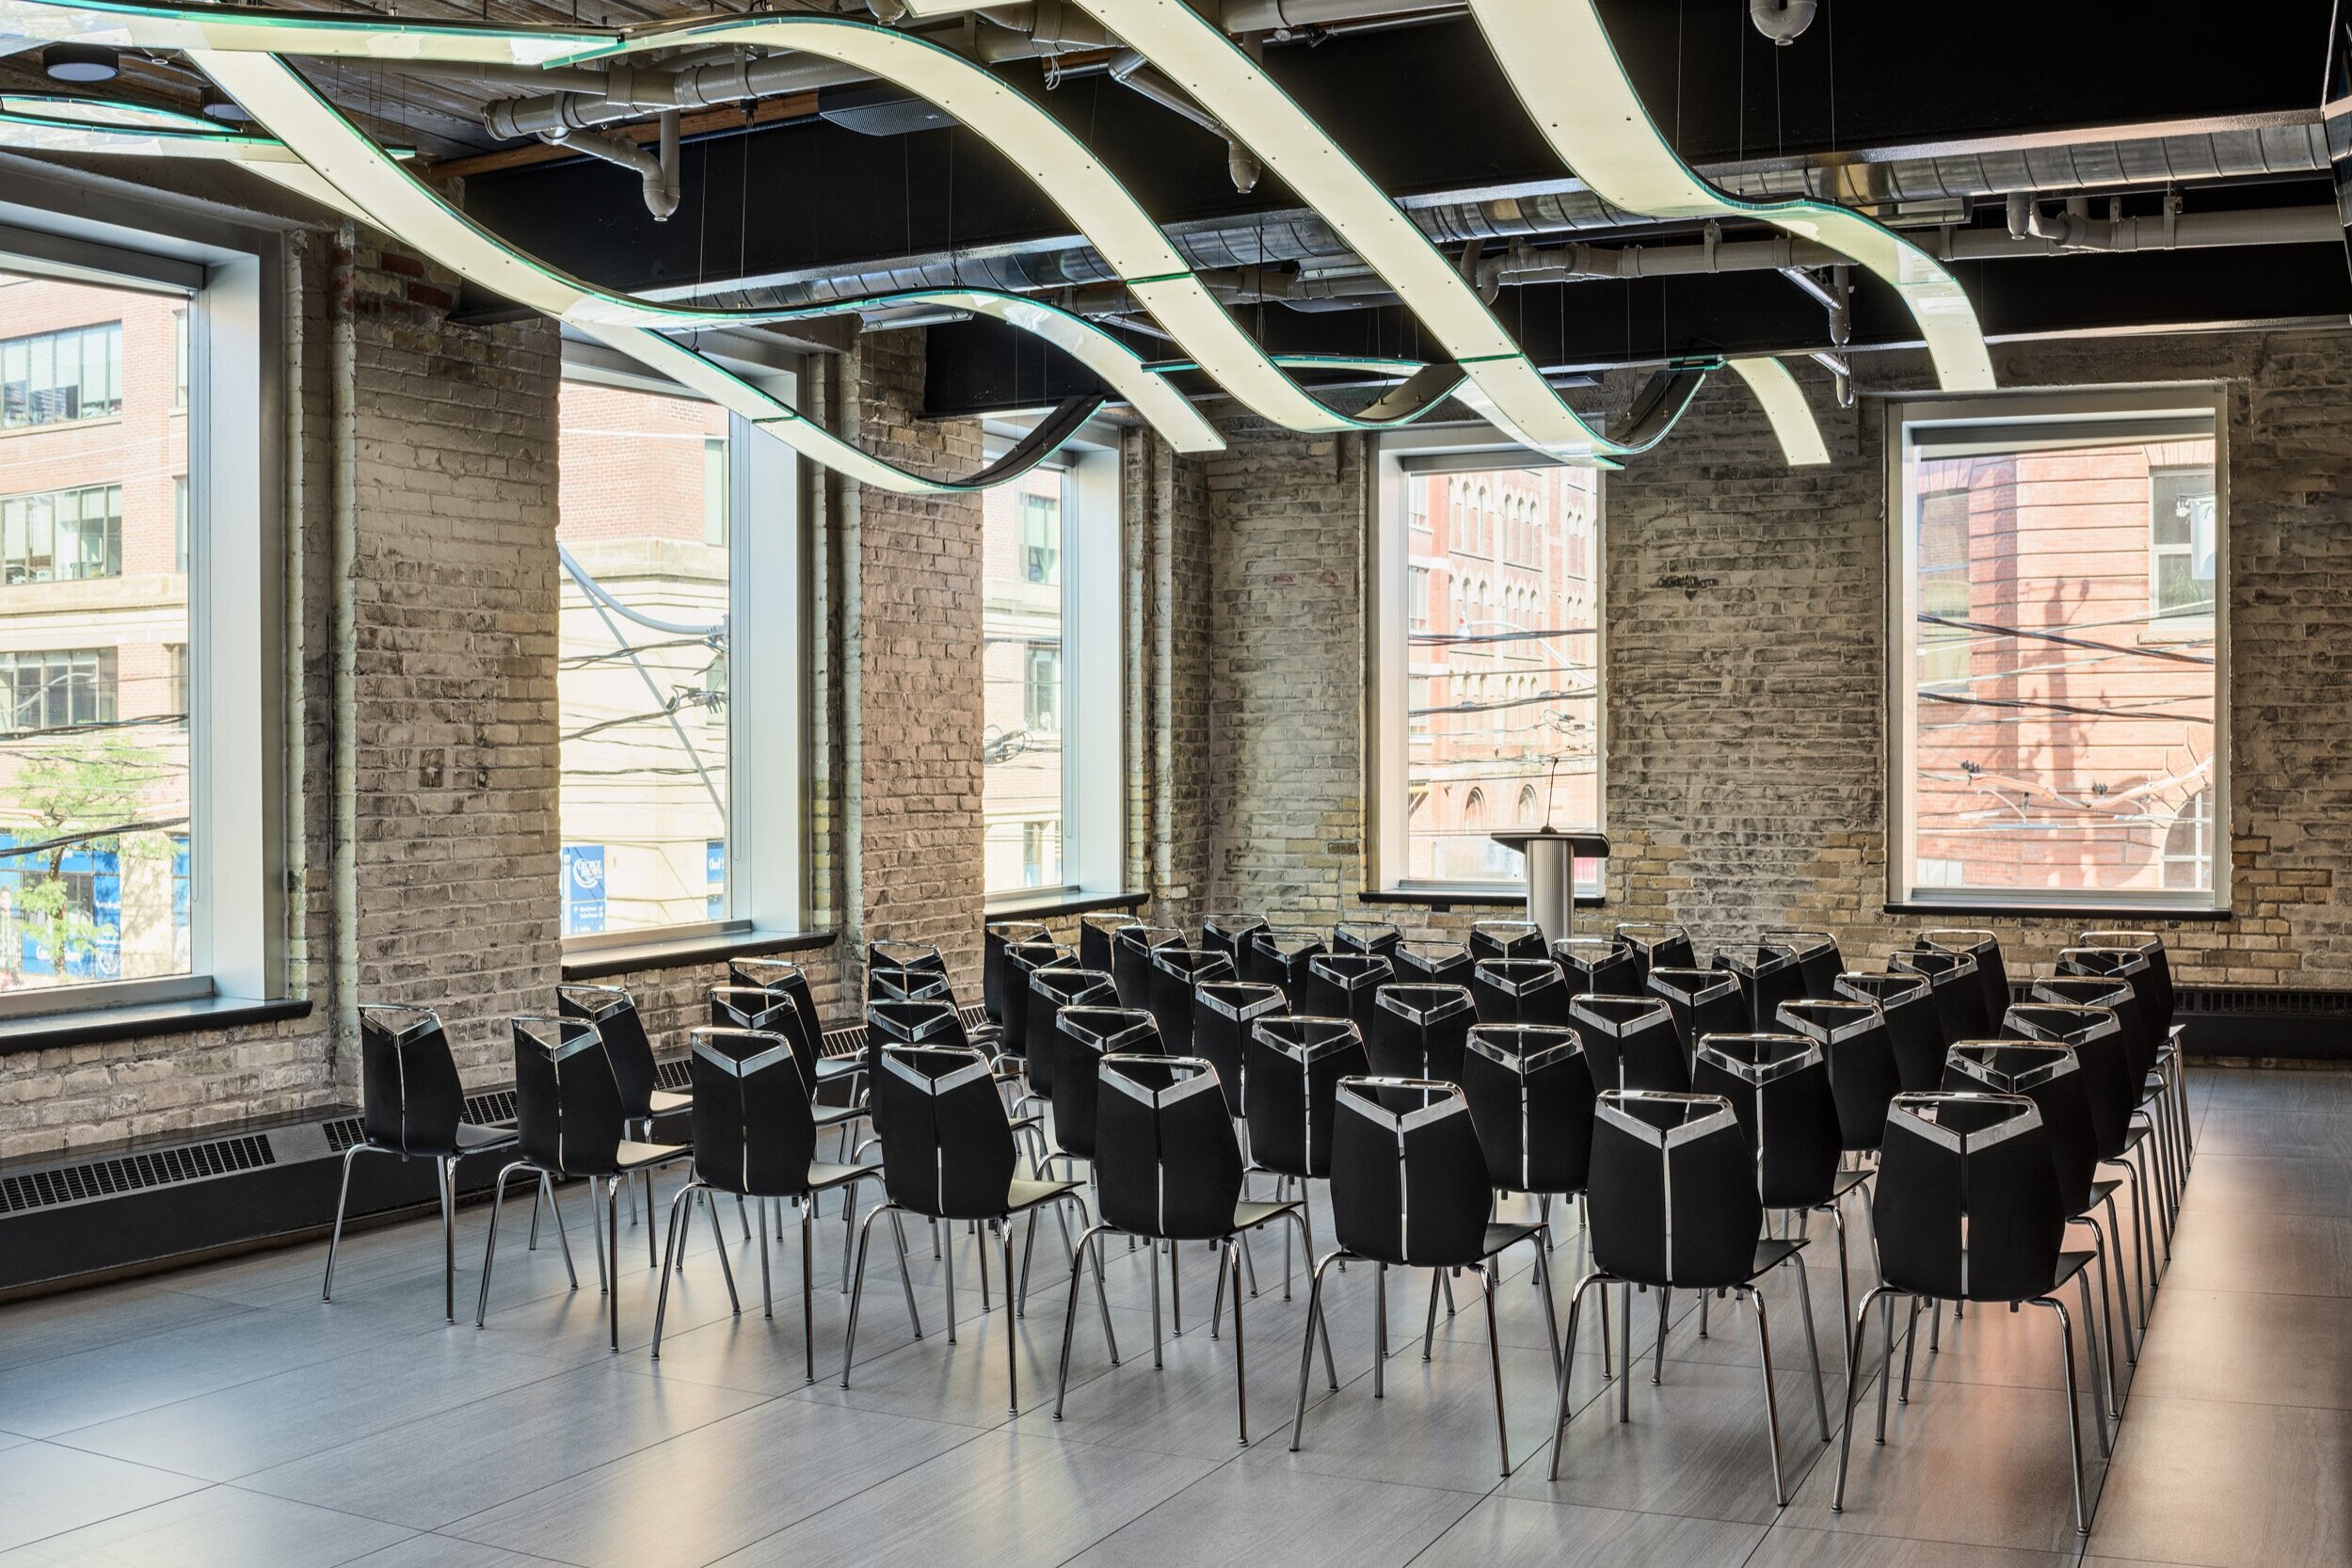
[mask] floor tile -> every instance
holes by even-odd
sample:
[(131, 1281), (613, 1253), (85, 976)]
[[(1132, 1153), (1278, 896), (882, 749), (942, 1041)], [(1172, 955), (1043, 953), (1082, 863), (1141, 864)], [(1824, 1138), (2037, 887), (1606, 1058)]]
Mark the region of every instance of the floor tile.
[(0, 1372), (35, 1363), (95, 1350), (158, 1334), (181, 1331), (199, 1323), (254, 1310), (242, 1304), (170, 1289), (136, 1286), (68, 1293), (5, 1307), (7, 1332), (0, 1336)]
[(2209, 1289), (2307, 1295), (2352, 1296), (2352, 1217), (2288, 1215), (2249, 1210), (2230, 1215), (2223, 1224), (2198, 1226), (2175, 1237), (2172, 1260), (2160, 1281), (2163, 1289)]
[(2072, 1552), (2042, 1552), (1877, 1536), (1830, 1533), (1782, 1524), (1771, 1528), (1745, 1568), (2073, 1568), (2076, 1560)]
[(1430, 1550), (1415, 1561), (1415, 1568), (1736, 1568), (1748, 1561), (1764, 1531), (1760, 1526), (1590, 1508), (1500, 1494), (1481, 1501)]
[(2352, 1560), (2352, 1412), (2162, 1399), (2145, 1393), (2133, 1401), (2119, 1448), (2117, 1468), (2097, 1519), (2090, 1550), (2113, 1557), (2202, 1563), (2216, 1568), (2336, 1568)]
[(1224, 1464), (1072, 1560), (1072, 1568), (1379, 1568), (1409, 1562), (1462, 1518), (1474, 1500), (1459, 1493), (1307, 1474), (1250, 1473)]
[(2134, 1392), (2157, 1397), (2352, 1410), (2352, 1296), (2308, 1296), (2188, 1289), (2176, 1286), (2161, 1293), (2155, 1331), (2143, 1350)]
[(202, 1480), (44, 1443), (28, 1443), (9, 1448), (0, 1462), (0, 1548), (17, 1546), (201, 1489)]
[(468, 1542), (442, 1535), (421, 1534), (351, 1560), (344, 1568), (567, 1568), (552, 1560)]
[(2352, 1216), (2352, 1160), (2200, 1152), (2183, 1194), (2182, 1218), (2187, 1221), (2204, 1213), (2255, 1210), (2277, 1214)]
[(400, 1528), (216, 1485), (0, 1554), (0, 1568), (332, 1568), (398, 1542), (410, 1533)]

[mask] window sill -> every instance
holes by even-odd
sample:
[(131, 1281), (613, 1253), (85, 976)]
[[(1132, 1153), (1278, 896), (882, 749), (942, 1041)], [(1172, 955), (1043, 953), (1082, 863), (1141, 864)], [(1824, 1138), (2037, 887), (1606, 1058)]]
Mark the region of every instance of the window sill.
[(752, 931), (596, 948), (564, 957), (560, 974), (566, 982), (600, 979), (626, 973), (692, 967), (724, 962), (732, 958), (829, 948), (836, 940), (836, 933), (829, 931), (804, 933)]
[[(1360, 904), (1394, 904), (1426, 905), (1441, 913), (1455, 906), (1525, 909), (1528, 898), (1524, 892), (1513, 893), (1498, 889), (1396, 888), (1361, 890), (1356, 897)], [(1605, 896), (1577, 894), (1574, 902), (1576, 908), (1603, 908), (1608, 904)]]
[(57, 1048), (215, 1030), (307, 1016), (313, 1009), (309, 999), (251, 999), (213, 997), (157, 1003), (135, 1004), (19, 1017), (0, 1022), (0, 1056)]
[(1112, 909), (1134, 909), (1150, 902), (1150, 894), (1138, 892), (1092, 893), (1081, 890), (1062, 890), (1032, 897), (1016, 895), (993, 897), (984, 902), (984, 912), (986, 920), (1055, 918)]
[(2038, 919), (2201, 922), (2221, 922), (2234, 919), (2232, 909), (2187, 906), (2154, 907), (2120, 905), (2007, 903), (1992, 899), (1976, 899), (1964, 902), (1887, 902), (1882, 907), (1885, 914), (1925, 916), (1975, 915), (2019, 919)]

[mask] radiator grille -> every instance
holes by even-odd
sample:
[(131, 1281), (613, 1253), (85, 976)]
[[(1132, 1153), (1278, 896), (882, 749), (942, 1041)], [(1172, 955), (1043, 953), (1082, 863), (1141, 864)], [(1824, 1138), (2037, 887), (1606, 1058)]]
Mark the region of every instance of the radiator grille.
[(242, 1135), (143, 1154), (127, 1155), (0, 1178), (0, 1213), (12, 1214), (169, 1185), (202, 1180), (277, 1163), (267, 1135)]
[(2256, 1015), (2312, 1017), (2352, 1016), (2352, 992), (2289, 989), (2184, 987), (2176, 992), (2176, 1011), (2195, 1015)]

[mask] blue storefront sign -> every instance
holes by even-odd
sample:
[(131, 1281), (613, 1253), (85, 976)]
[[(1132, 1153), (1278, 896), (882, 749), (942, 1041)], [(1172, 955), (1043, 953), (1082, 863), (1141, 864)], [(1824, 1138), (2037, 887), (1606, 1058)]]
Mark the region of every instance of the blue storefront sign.
[(604, 930), (606, 908), (605, 881), (605, 850), (603, 845), (565, 845), (561, 853), (565, 897), (564, 936), (598, 935)]

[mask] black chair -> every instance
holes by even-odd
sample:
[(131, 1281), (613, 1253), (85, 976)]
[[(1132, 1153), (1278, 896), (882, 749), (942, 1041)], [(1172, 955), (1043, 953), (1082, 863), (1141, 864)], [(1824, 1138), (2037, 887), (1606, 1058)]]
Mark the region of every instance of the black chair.
[(1166, 1054), (1156, 1019), (1149, 1011), (1138, 1008), (1085, 1005), (1062, 1007), (1056, 1019), (1061, 1037), (1051, 1088), (1053, 1157), (1063, 1160), (1065, 1175), (1070, 1173), (1072, 1159), (1092, 1161), (1096, 1158), (1100, 1060), (1109, 1054)]
[[(496, 1181), (477, 1308), (477, 1328), (485, 1326), (499, 1223), (507, 1178), (519, 1170), (556, 1181), (576, 1177), (603, 1182), (606, 1213), (597, 1252), (609, 1308), (610, 1350), (618, 1352), (617, 1238), (619, 1188), (627, 1178), (690, 1155), (690, 1145), (651, 1144), (630, 1139), (627, 1132), (639, 1119), (632, 1116), (611, 1054), (595, 1023), (582, 1017), (522, 1017), (513, 1019), (518, 1156), (501, 1170)], [(731, 1300), (736, 1290), (715, 1212), (706, 1205)]]
[(839, 1078), (841, 1069), (855, 1067), (855, 1058), (827, 1059), (819, 1054), (817, 1044), (803, 1034), (798, 1011), (791, 999), (765, 988), (731, 985), (712, 987), (710, 996), (710, 1023), (713, 1028), (778, 1035), (788, 1043), (810, 1096), (816, 1120), (823, 1127), (845, 1126), (863, 1114), (859, 1110), (826, 1103), (819, 1092)]
[(1334, 1262), (1358, 1260), (1375, 1264), (1373, 1394), (1383, 1396), (1387, 1346), (1385, 1279), (1388, 1268), (1476, 1269), (1483, 1275), (1502, 1475), (1510, 1476), (1512, 1464), (1503, 1402), (1499, 1338), (1495, 1313), (1496, 1255), (1522, 1241), (1532, 1241), (1547, 1310), (1547, 1338), (1559, 1352), (1549, 1277), (1547, 1224), (1495, 1224), (1486, 1163), (1467, 1100), (1457, 1084), (1396, 1078), (1349, 1077), (1336, 1084), (1331, 1198), (1337, 1248), (1317, 1261), (1312, 1274), (1290, 1450), (1301, 1448), (1313, 1348), (1318, 1333), (1330, 1339), (1320, 1304), (1325, 1272)]
[(1119, 928), (1112, 936), (1111, 968), (1123, 1007), (1146, 1008), (1150, 1005), (1152, 953), (1160, 947), (1183, 947), (1185, 935), (1178, 929), (1136, 923)]
[(1100, 1220), (1080, 1240), (1072, 1266), (1055, 1412), (1059, 1421), (1064, 1406), (1081, 1268), (1091, 1250), (1099, 1264), (1100, 1237), (1116, 1232), (1149, 1241), (1153, 1288), (1154, 1366), (1162, 1365), (1159, 1276), (1160, 1243), (1168, 1243), (1172, 1280), (1181, 1244), (1206, 1241), (1218, 1247), (1222, 1263), (1211, 1336), (1218, 1335), (1228, 1274), (1233, 1288), (1238, 1428), (1241, 1444), (1249, 1443), (1241, 1304), (1243, 1258), (1239, 1238), (1280, 1219), (1304, 1229), (1303, 1201), (1270, 1203), (1245, 1199), (1243, 1160), (1213, 1064), (1200, 1058), (1111, 1055), (1101, 1063), (1101, 1154), (1095, 1170)]
[[(1751, 1300), (1755, 1309), (1776, 1500), (1786, 1505), (1767, 1309), (1757, 1282), (1784, 1262), (1796, 1265), (1809, 1350), (1815, 1349), (1804, 1267), (1798, 1255), (1806, 1240), (1764, 1237), (1753, 1149), (1730, 1102), (1719, 1096), (1608, 1091), (1598, 1098), (1587, 1205), (1592, 1271), (1578, 1284), (1570, 1306), (1566, 1356), (1560, 1369), (1551, 1478), (1557, 1480), (1570, 1414), (1568, 1400), (1580, 1308), (1585, 1291), (1617, 1283), (1624, 1288), (1619, 1363), (1619, 1421), (1630, 1420), (1632, 1290), (1638, 1285), (1659, 1291), (1658, 1336), (1664, 1338), (1671, 1290), (1732, 1291)], [(1817, 1350), (1813, 1359), (1816, 1387), (1820, 1381)], [(1662, 1376), (1662, 1351), (1652, 1378)]]
[(1058, 967), (1033, 970), (1029, 977), (1030, 991), (1027, 1023), (1030, 1048), (1028, 1062), (1029, 1096), (1048, 1104), (1065, 1039), (1059, 1027), (1059, 1014), (1064, 1007), (1116, 1007), (1115, 984), (1108, 971)]
[(1549, 957), (1548, 944), (1540, 927), (1531, 921), (1483, 920), (1472, 923), (1468, 932), (1466, 944), (1470, 956), (1477, 961), (1511, 959), (1544, 959)]
[(1892, 952), (1887, 961), (1891, 969), (1921, 975), (1930, 981), (1931, 996), (1946, 1042), (1988, 1036), (1999, 1016), (1985, 1012), (1985, 993), (1975, 956), (1968, 952), (1931, 948)]
[(1793, 949), (1759, 942), (1752, 950), (1717, 951), (1710, 967), (1738, 976), (1749, 1006), (1749, 1030), (1769, 1032), (1781, 1004), (1813, 994), (1806, 988), (1803, 971)]
[[(1363, 1075), (1368, 1067), (1362, 1034), (1351, 1020), (1279, 1014), (1256, 1019), (1244, 1050), (1244, 1114), (1252, 1170), (1276, 1176), (1275, 1198), (1284, 1200), (1295, 1186), (1303, 1196), (1307, 1179), (1328, 1179), (1337, 1082), (1344, 1077)], [(1288, 1298), (1291, 1276), (1289, 1241), (1285, 1236), (1285, 1294)], [(1306, 1256), (1311, 1266), (1314, 1251), (1309, 1240)]]
[(1818, 1044), (1826, 1061), (1826, 1075), (1835, 1101), (1842, 1150), (1876, 1151), (1881, 1144), (1888, 1104), (1905, 1087), (1883, 1013), (1875, 1002), (1842, 999), (1806, 999), (1783, 1004), (1776, 1020), (1780, 1028), (1801, 1035)]
[(1309, 963), (1328, 951), (1320, 934), (1310, 929), (1267, 926), (1252, 933), (1244, 944), (1240, 968), (1240, 979), (1281, 986), (1295, 1005)]
[(1853, 1425), (1852, 1409), (1870, 1305), (1881, 1303), (1882, 1341), (1878, 1442), (1883, 1443), (1893, 1331), (1891, 1299), (2046, 1304), (2059, 1319), (2078, 1534), (2088, 1534), (2089, 1514), (2083, 1476), (2079, 1411), (2071, 1318), (2056, 1295), (2072, 1280), (2080, 1288), (2094, 1369), (2099, 1364), (2086, 1270), (2092, 1255), (2062, 1250), (2067, 1216), (2043, 1123), (2033, 1101), (2023, 1096), (1961, 1094), (1898, 1096), (1890, 1114), (1877, 1181), (1876, 1224), (1882, 1281), (1864, 1297), (1848, 1358), (1848, 1412), (1832, 1509), (1843, 1512)]
[(944, 979), (949, 973), (944, 955), (936, 944), (908, 940), (880, 938), (870, 942), (866, 952), (866, 968), (911, 968), (929, 969)]
[(1917, 947), (1967, 954), (1976, 961), (1976, 969), (1985, 1019), (1996, 1024), (2013, 1000), (2006, 967), (1996, 934), (1982, 929), (1932, 929), (1918, 933)]
[(1561, 969), (1572, 995), (1589, 994), (1639, 995), (1643, 993), (1639, 963), (1630, 951), (1608, 937), (1571, 937), (1552, 944), (1551, 958)]
[(1665, 1000), (1655, 995), (1635, 997), (1588, 995), (1572, 998), (1569, 1025), (1578, 1031), (1592, 1064), (1595, 1081), (1604, 1090), (1649, 1089), (1677, 1092), (1688, 1087), (1688, 1064), (1677, 1026)]
[(1146, 1004), (1158, 1024), (1163, 1047), (1169, 1054), (1192, 1054), (1195, 987), (1202, 983), (1233, 981), (1237, 973), (1231, 960), (1223, 953), (1205, 949), (1165, 946), (1152, 950)]
[(908, 1001), (938, 1001), (954, 1007), (955, 999), (952, 984), (943, 970), (928, 967), (900, 967), (876, 965), (869, 967), (865, 972), (866, 996), (869, 1002), (879, 1000)]
[(1006, 1060), (1018, 1061), (1026, 1066), (1032, 1054), (1031, 978), (1041, 969), (1075, 967), (1075, 949), (1047, 939), (1007, 944), (1002, 952), (1003, 980), (998, 1017), (1001, 1032), (996, 1047), (1000, 1066)]
[(821, 1104), (846, 1103), (862, 1085), (862, 1059), (856, 1055), (826, 1056), (824, 1050), (824, 1027), (805, 970), (790, 961), (754, 957), (729, 960), (728, 984), (759, 988), (789, 1000), (798, 1019), (798, 1034), (817, 1062), (822, 1085), (819, 1096)]
[[(1849, 1258), (1843, 1204), (1847, 1196), (1864, 1189), (1868, 1173), (1841, 1169), (1840, 1117), (1822, 1045), (1803, 1034), (1759, 1032), (1704, 1035), (1693, 1064), (1692, 1093), (1718, 1096), (1728, 1101), (1756, 1153), (1755, 1177), (1759, 1199), (1766, 1211), (1826, 1213), (1835, 1227), (1840, 1280), (1841, 1324), (1850, 1320)], [(1825, 1438), (1828, 1431), (1825, 1404), (1820, 1412)]]
[[(1000, 1244), (1003, 1270), (1009, 1411), (1018, 1415), (1017, 1345), (1011, 1320), (1026, 1302), (1027, 1257), (1016, 1287), (1012, 1259), (1012, 1224), (1016, 1216), (1032, 1215), (1026, 1244), (1033, 1252), (1036, 1209), (1048, 1204), (1069, 1203), (1088, 1217), (1079, 1182), (1022, 1178), (1012, 1123), (999, 1096), (990, 1062), (980, 1050), (892, 1045), (885, 1048), (872, 1090), (883, 1143), (883, 1176), (888, 1201), (870, 1210), (860, 1225), (840, 1385), (849, 1387), (868, 1244), (875, 1219), (910, 1212), (936, 1222), (984, 1223)], [(952, 1249), (943, 1254), (948, 1342), (956, 1342)], [(986, 1251), (981, 1253), (983, 1300), (986, 1310)]]
[[(785, 1033), (715, 1026), (690, 1032), (689, 1067), (694, 1086), (692, 1175), (672, 1201), (649, 1358), (659, 1361), (671, 1276), (681, 1240), (686, 1206), (696, 1192), (718, 1192), (759, 1201), (762, 1222), (758, 1225), (763, 1304), (767, 1318), (774, 1319), (766, 1207), (771, 1200), (798, 1202), (801, 1210), (805, 1381), (813, 1384), (813, 1276), (815, 1196), (883, 1174), (872, 1166), (822, 1162), (815, 1157), (819, 1122), (795, 1043)], [(914, 1304), (903, 1249), (901, 1259), (911, 1318)]]
[(2112, 948), (2075, 947), (2060, 951), (2056, 967), (2059, 976), (2120, 980), (2130, 986), (2135, 1000), (2131, 1009), (2118, 1011), (2134, 1048), (2134, 1061), (2143, 1073), (2146, 1091), (2138, 1098), (2157, 1137), (2168, 1214), (2178, 1207), (2180, 1186), (2185, 1168), (2186, 1147), (2182, 1129), (2185, 1125), (2184, 1101), (2175, 1098), (2181, 1080), (2178, 1043), (2165, 1027), (2157, 971), (2144, 949), (2136, 945)]
[(1639, 975), (1644, 982), (1654, 968), (1697, 968), (1696, 951), (1686, 929), (1678, 924), (1659, 924), (1626, 922), (1614, 927), (1615, 939), (1634, 956)]
[[(630, 993), (624, 987), (576, 984), (557, 986), (558, 1016), (586, 1020), (595, 1026), (620, 1093), (625, 1117), (624, 1132), (644, 1142), (652, 1140), (655, 1118), (686, 1111), (692, 1096), (657, 1088), (658, 1064), (642, 1018)], [(640, 1172), (647, 1215), (645, 1229), (648, 1264), (656, 1260), (651, 1217), (653, 1205), (650, 1167)]]
[(1124, 912), (1103, 912), (1082, 915), (1080, 924), (1079, 959), (1081, 968), (1105, 972), (1113, 972), (1112, 941), (1117, 932), (1127, 926), (1144, 923), (1137, 916)]
[(1376, 991), (1396, 982), (1395, 968), (1390, 959), (1383, 954), (1358, 952), (1320, 953), (1309, 959), (1296, 991), (1290, 995), (1292, 1011), (1309, 1016), (1349, 1017), (1369, 1033)]
[(1383, 921), (1340, 921), (1334, 926), (1333, 951), (1339, 953), (1391, 955), (1403, 942), (1402, 935), (1393, 923)]
[(1824, 997), (1833, 994), (1833, 986), (1844, 967), (1835, 936), (1826, 932), (1796, 928), (1768, 928), (1759, 935), (1759, 945), (1785, 949), (1796, 958), (1802, 976), (1802, 997)]
[(1934, 1000), (1929, 978), (1912, 973), (1848, 971), (1839, 975), (1831, 994), (1846, 1000), (1870, 1002), (1880, 1007), (1903, 1093), (1933, 1092), (1940, 1082), (1947, 1045), (1941, 1014)]
[(1476, 964), (1464, 944), (1428, 940), (1411, 940), (1402, 943), (1389, 955), (1395, 965), (1400, 984), (1468, 984)]
[(512, 1125), (481, 1125), (465, 1121), (465, 1093), (442, 1023), (431, 1010), (384, 1004), (360, 1005), (361, 1109), (360, 1138), (346, 1147), (320, 1300), (329, 1302), (354, 1160), (364, 1152), (434, 1160), (444, 1239), (445, 1316), (454, 1324), (456, 1170), (458, 1160), (468, 1155), (514, 1148), (518, 1135)]
[(1242, 1116), (1246, 1083), (1244, 1065), (1247, 1040), (1256, 1019), (1284, 1012), (1288, 1002), (1278, 986), (1240, 981), (1205, 982), (1195, 987), (1192, 1035), (1193, 1054), (1214, 1066), (1230, 1116)]
[(1017, 990), (1005, 963), (1005, 951), (1013, 945), (1051, 941), (1049, 928), (1039, 922), (1023, 920), (986, 923), (984, 927), (983, 954), (983, 1005), (985, 1017), (1002, 1027), (1008, 1020), (1007, 1001)]
[(1727, 969), (1667, 967), (1649, 969), (1644, 989), (1664, 1001), (1673, 1020), (1686, 1064), (1695, 1050), (1697, 1039), (1707, 1033), (1748, 1032), (1752, 1027), (1748, 998), (1740, 976)]
[(1369, 1073), (1375, 1076), (1460, 1081), (1465, 1044), (1478, 1018), (1471, 992), (1465, 987), (1391, 984), (1379, 988), (1368, 1024), (1362, 1024)]
[(2168, 952), (2160, 935), (2145, 931), (2111, 930), (2083, 932), (2076, 945), (2083, 949), (2129, 951), (2138, 953), (2148, 966), (2145, 993), (2152, 1015), (2152, 1032), (2159, 1043), (2159, 1071), (2167, 1076), (2173, 1101), (2172, 1112), (2176, 1146), (2175, 1160), (2183, 1179), (2194, 1155), (2191, 1114), (2186, 1095), (2185, 1077), (2175, 1023), (2175, 988)]
[(1480, 1022), (1498, 1024), (1527, 1023), (1560, 1027), (1570, 1025), (1569, 1009), (1574, 996), (1560, 967), (1549, 958), (1482, 958), (1475, 964), (1467, 987)]
[(1264, 917), (1251, 914), (1223, 913), (1208, 915), (1202, 922), (1202, 947), (1224, 952), (1235, 964), (1238, 973), (1243, 967), (1243, 950), (1250, 936), (1256, 931), (1266, 929), (1269, 923)]
[(879, 1070), (882, 1050), (890, 1044), (961, 1049), (971, 1045), (958, 1011), (952, 1001), (936, 1000), (912, 1001), (881, 1000), (870, 1002), (867, 1007), (863, 1062), (869, 1098), (875, 1072)]
[(1528, 1193), (1538, 1198), (1540, 1217), (1549, 1220), (1552, 1198), (1582, 1197), (1587, 1186), (1596, 1086), (1578, 1034), (1574, 1029), (1544, 1026), (1480, 1024), (1468, 1031), (1460, 1080), (1486, 1159), (1490, 1184), (1499, 1191)]

